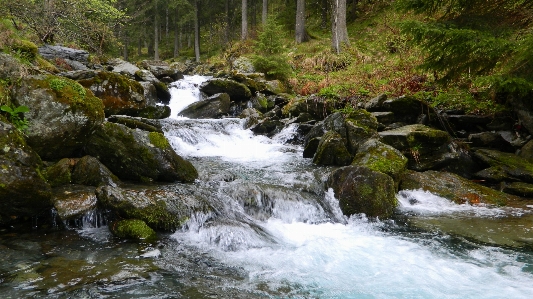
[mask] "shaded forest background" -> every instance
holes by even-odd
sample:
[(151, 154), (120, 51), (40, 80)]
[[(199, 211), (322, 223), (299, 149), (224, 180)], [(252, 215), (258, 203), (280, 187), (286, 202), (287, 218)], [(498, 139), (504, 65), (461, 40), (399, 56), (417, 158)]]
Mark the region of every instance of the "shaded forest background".
[(336, 100), (341, 100), (352, 106), (383, 93), (393, 96), (412, 94), (442, 109), (457, 109), (476, 114), (496, 114), (506, 111), (510, 97), (531, 97), (533, 88), (533, 2), (528, 0), (282, 0), (63, 0), (0, 0), (0, 49), (24, 60), (25, 51), (20, 50), (29, 42), (36, 44), (58, 44), (90, 51), (94, 63), (104, 63), (108, 58), (119, 57), (134, 62), (146, 59), (177, 61), (195, 61), (213, 65), (215, 69), (228, 70), (235, 59), (241, 56), (249, 57), (258, 71), (264, 72), (272, 78), (281, 80), (293, 93), (301, 95), (316, 94)]

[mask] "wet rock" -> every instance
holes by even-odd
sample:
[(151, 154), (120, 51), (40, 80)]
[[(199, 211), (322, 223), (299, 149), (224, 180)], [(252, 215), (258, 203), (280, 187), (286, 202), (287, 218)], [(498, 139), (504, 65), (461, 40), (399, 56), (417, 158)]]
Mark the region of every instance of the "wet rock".
[(377, 133), (378, 123), (375, 117), (365, 110), (361, 109), (356, 110), (351, 112), (345, 116), (346, 137), (347, 143), (347, 147), (351, 155), (354, 155), (358, 150), (359, 146), (371, 138), (377, 137)]
[(529, 198), (533, 198), (533, 184), (531, 184), (520, 182), (511, 182), (513, 183), (509, 183), (503, 184), (502, 188), (502, 192), (519, 196)]
[(97, 76), (91, 79), (80, 80), (79, 83), (93, 92), (95, 96), (101, 99), (105, 107), (105, 112), (106, 116), (113, 115), (124, 115), (137, 116), (139, 111), (147, 106), (147, 102), (144, 96), (144, 90), (141, 84), (125, 76), (110, 72), (99, 72)]
[(52, 194), (52, 201), (55, 208), (60, 219), (64, 221), (79, 217), (92, 210), (96, 209), (97, 203), (97, 198), (95, 192), (95, 188), (93, 187), (77, 185), (67, 185), (56, 188), (54, 188)]
[(117, 237), (125, 239), (132, 239), (142, 241), (154, 241), (157, 237), (156, 232), (145, 223), (144, 221), (136, 219), (128, 219), (126, 220), (121, 220), (113, 223), (110, 227), (111, 232)]
[(488, 183), (498, 183), (504, 181), (516, 181), (517, 179), (509, 175), (505, 170), (498, 166), (493, 166), (495, 167), (491, 167), (483, 169), (473, 174), (473, 177)]
[(208, 95), (212, 95), (220, 93), (228, 93), (232, 101), (245, 101), (249, 99), (252, 95), (250, 89), (245, 85), (241, 83), (232, 80), (219, 78), (214, 78), (201, 84), (200, 90)]
[(74, 166), (77, 162), (77, 159), (64, 158), (59, 161), (53, 165), (45, 169), (43, 174), (52, 187), (56, 187), (69, 184), (72, 182), (71, 174)]
[(131, 129), (138, 129), (150, 132), (158, 132), (163, 133), (161, 124), (156, 121), (152, 121), (152, 120), (140, 117), (133, 117), (118, 115), (114, 115), (107, 118), (108, 122), (116, 123), (124, 125)]
[(253, 108), (245, 108), (238, 117), (242, 119), (242, 118), (246, 118), (246, 123), (245, 121), (244, 128), (246, 129), (250, 128), (258, 124), (263, 117), (262, 113)]
[(29, 121), (29, 127), (26, 133), (28, 143), (43, 159), (50, 160), (75, 156), (85, 144), (91, 134), (104, 120), (104, 107), (101, 100), (97, 98), (89, 91), (75, 81), (65, 78), (53, 76), (30, 76), (23, 80), (16, 92), (15, 100), (18, 105), (24, 105), (30, 107), (30, 111), (24, 114), (25, 119)]
[(194, 119), (207, 118), (220, 118), (224, 115), (226, 115), (229, 113), (230, 105), (230, 96), (225, 93), (219, 93), (211, 96), (204, 100), (193, 103), (188, 106), (181, 111), (180, 115), (190, 118)]
[(493, 120), (491, 116), (467, 115), (447, 115), (445, 117), (449, 124), (451, 124), (454, 130), (465, 130), (469, 132), (481, 132), (485, 130), (485, 126)]
[(335, 165), (342, 166), (349, 165), (352, 159), (352, 155), (348, 151), (345, 145), (345, 142), (341, 136), (341, 135), (333, 131), (328, 131), (320, 140), (318, 147), (315, 154), (313, 158), (313, 163), (319, 165)]
[(492, 167), (497, 167), (503, 171), (506, 175), (516, 179), (524, 182), (533, 183), (533, 164), (522, 158), (516, 155), (509, 153), (500, 152), (495, 150), (481, 149), (474, 152), (474, 157), (486, 164)]
[(320, 143), (321, 137), (316, 137), (311, 139), (310, 139), (304, 149), (303, 153), (303, 157), (306, 158), (313, 158), (318, 149), (318, 147)]
[(138, 113), (138, 117), (146, 119), (162, 119), (170, 117), (171, 113), (171, 109), (170, 107), (165, 105), (165, 106), (158, 105), (156, 106), (149, 106), (145, 108), (140, 110)]
[(278, 117), (270, 117), (270, 118), (267, 117), (261, 120), (254, 126), (250, 128), (255, 134), (264, 135), (266, 135), (270, 137), (281, 131), (285, 124), (281, 121), (280, 121)]
[(72, 183), (77, 184), (97, 187), (101, 185), (117, 186), (121, 181), (104, 165), (97, 159), (91, 156), (85, 156), (78, 160), (74, 167), (72, 171), (71, 177)]
[(150, 82), (140, 81), (142, 82), (139, 82), (143, 88), (144, 92), (143, 94), (146, 101), (146, 106), (149, 107), (155, 107), (156, 105), (159, 101), (157, 91), (155, 85)]
[(363, 144), (359, 149), (359, 151), (354, 158), (351, 164), (357, 166), (364, 166), (372, 170), (384, 173), (392, 177), (396, 184), (396, 186), (399, 182), (401, 175), (407, 168), (408, 159), (396, 149), (375, 139), (370, 139)]
[(263, 75), (261, 74), (249, 74), (237, 73), (233, 73), (230, 78), (247, 86), (250, 90), (252, 94), (254, 94), (258, 92), (264, 92), (268, 89), (267, 88), (266, 82)]
[(49, 210), (52, 205), (50, 201), (51, 194), (51, 190), (50, 186), (40, 174), (42, 163), (39, 156), (27, 145), (21, 133), (10, 124), (4, 122), (0, 115), (0, 215), (0, 224), (8, 222), (19, 217), (38, 215)]
[(452, 173), (434, 171), (419, 172), (409, 171), (404, 174), (400, 183), (400, 190), (416, 190), (420, 189), (428, 191), (441, 197), (446, 198), (458, 204), (468, 203), (473, 204), (484, 203), (500, 205), (505, 205), (510, 201), (517, 200), (520, 198), (506, 194), (490, 188), (477, 184)]
[(193, 165), (176, 154), (162, 133), (154, 132), (149, 132), (138, 130), (133, 130), (123, 125), (107, 122), (98, 128), (89, 141), (85, 148), (86, 153), (97, 158), (116, 175), (123, 180), (141, 181), (172, 181), (192, 182), (197, 178), (198, 174)]
[(153, 229), (170, 230), (174, 230), (180, 227), (196, 212), (210, 213), (211, 208), (205, 200), (200, 196), (196, 194), (199, 191), (175, 185), (159, 187), (153, 186), (138, 186), (127, 188), (122, 188), (107, 186), (100, 186), (96, 191), (99, 202), (103, 207), (111, 210), (121, 217), (127, 219), (140, 219)]
[(335, 196), (339, 201), (340, 207), (344, 215), (348, 216), (360, 213), (364, 213), (370, 217), (388, 218), (392, 215), (397, 204), (393, 179), (389, 176), (383, 173), (359, 166), (348, 166), (337, 169), (333, 172), (328, 179), (326, 186), (333, 189)]
[(316, 124), (304, 138), (304, 148), (307, 147), (308, 142), (312, 139), (322, 137), (326, 132), (331, 131), (337, 132), (342, 137), (346, 138), (347, 134), (345, 124), (345, 119), (343, 114), (339, 112), (331, 114), (322, 121)]
[(482, 133), (472, 134), (468, 137), (468, 141), (470, 142), (472, 147), (477, 147), (490, 148), (499, 150), (507, 152), (514, 152), (515, 148), (508, 142), (498, 133), (492, 132), (480, 132)]
[(39, 53), (43, 58), (51, 60), (58, 58), (79, 62), (83, 64), (88, 64), (89, 52), (82, 50), (75, 49), (66, 47), (49, 45), (46, 45), (38, 48)]
[(267, 112), (268, 111), (273, 108), (274, 108), (275, 104), (274, 101), (272, 101), (263, 94), (259, 93), (255, 93), (257, 94), (249, 100), (247, 106), (255, 109), (263, 113)]

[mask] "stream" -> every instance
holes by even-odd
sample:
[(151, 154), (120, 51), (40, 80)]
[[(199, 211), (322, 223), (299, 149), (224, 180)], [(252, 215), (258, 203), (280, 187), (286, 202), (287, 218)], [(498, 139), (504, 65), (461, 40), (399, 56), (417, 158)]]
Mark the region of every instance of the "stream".
[(108, 230), (104, 211), (90, 212), (68, 229), (55, 228), (13, 231), (0, 231), (0, 298), (530, 298), (533, 293), (533, 211), (529, 205), (506, 207), (458, 205), (424, 191), (401, 191), (398, 195), (400, 206), (391, 220), (370, 220), (362, 215), (347, 218), (343, 216), (332, 191), (323, 189), (324, 182), (334, 167), (313, 166), (311, 159), (302, 158), (302, 147), (288, 143), (297, 131), (292, 124), (272, 138), (254, 135), (250, 130), (244, 130), (241, 119), (193, 120), (179, 116), (179, 111), (199, 98), (198, 86), (206, 77), (187, 76), (183, 80), (173, 83), (170, 118), (163, 121), (165, 134), (176, 151), (195, 165), (200, 176), (194, 187), (201, 191), (214, 208), (213, 212), (199, 212), (192, 215), (183, 228), (173, 233), (161, 233), (158, 244), (142, 244), (114, 239)]

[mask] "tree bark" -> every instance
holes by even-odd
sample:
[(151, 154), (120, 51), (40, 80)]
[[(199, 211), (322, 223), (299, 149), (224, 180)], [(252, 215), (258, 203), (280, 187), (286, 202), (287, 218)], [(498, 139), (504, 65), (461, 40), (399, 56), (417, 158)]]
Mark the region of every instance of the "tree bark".
[(267, 22), (268, 10), (268, 0), (263, 0), (262, 11), (262, 23), (263, 27), (265, 26)]
[(178, 57), (179, 55), (179, 9), (177, 6), (175, 9), (175, 21), (174, 40), (174, 58)]
[(200, 36), (199, 19), (198, 0), (194, 0), (194, 15), (195, 13), (194, 22), (194, 42), (195, 56), (196, 62), (200, 63)]
[(305, 27), (305, 0), (297, 0), (296, 22), (295, 31), (295, 35), (296, 43), (301, 43), (307, 41), (308, 41), (309, 38)]
[(248, 37), (248, 28), (247, 9), (247, 0), (242, 0), (242, 9), (241, 7), (242, 13), (242, 20), (241, 24), (242, 28), (241, 37), (242, 40), (246, 40)]
[(349, 45), (349, 41), (346, 23), (346, 0), (333, 0), (332, 11), (332, 46), (336, 53), (341, 53), (343, 45)]
[(154, 47), (154, 60), (159, 60), (159, 32), (158, 13), (158, 9), (157, 4), (158, 0), (154, 0)]

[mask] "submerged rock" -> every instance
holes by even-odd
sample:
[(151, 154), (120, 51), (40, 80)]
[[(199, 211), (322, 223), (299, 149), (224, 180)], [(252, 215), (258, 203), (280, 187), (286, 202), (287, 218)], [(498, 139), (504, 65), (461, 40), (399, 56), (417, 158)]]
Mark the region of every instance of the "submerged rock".
[(41, 175), (41, 169), (42, 163), (39, 157), (26, 143), (21, 133), (10, 124), (2, 121), (0, 115), (0, 215), (0, 224), (5, 223), (18, 217), (31, 216), (36, 215), (49, 210), (52, 205), (50, 200), (51, 194), (51, 190), (50, 186)]
[(125, 220), (122, 220), (112, 223), (110, 227), (111, 232), (116, 236), (120, 238), (131, 239), (142, 241), (148, 241), (155, 240), (157, 237), (156, 232), (145, 223), (144, 221), (136, 219), (129, 219)]
[(339, 201), (340, 207), (344, 215), (349, 216), (360, 213), (364, 213), (370, 217), (388, 218), (392, 215), (397, 204), (393, 179), (389, 176), (383, 173), (359, 166), (347, 166), (338, 169), (329, 176), (326, 186), (333, 189), (336, 197)]
[(519, 197), (509, 195), (487, 187), (472, 182), (452, 173), (432, 171), (419, 172), (409, 171), (402, 178), (400, 185), (400, 190), (416, 190), (421, 189), (448, 199), (459, 204), (467, 203), (471, 204), (486, 203), (500, 205), (506, 205), (508, 201), (519, 200)]
[(43, 159), (52, 160), (75, 156), (85, 144), (92, 133), (104, 120), (103, 102), (75, 81), (65, 78), (53, 76), (30, 76), (23, 80), (16, 92), (15, 102), (19, 105), (24, 105), (30, 107), (30, 111), (24, 114), (25, 119), (29, 121), (29, 127), (26, 133), (28, 143)]
[(198, 173), (192, 164), (181, 157), (174, 151), (163, 134), (156, 132), (149, 132), (138, 130), (133, 130), (123, 125), (106, 122), (95, 132), (85, 148), (86, 153), (97, 158), (121, 179), (144, 182), (153, 180), (173, 182), (175, 181), (192, 182), (198, 177)]

